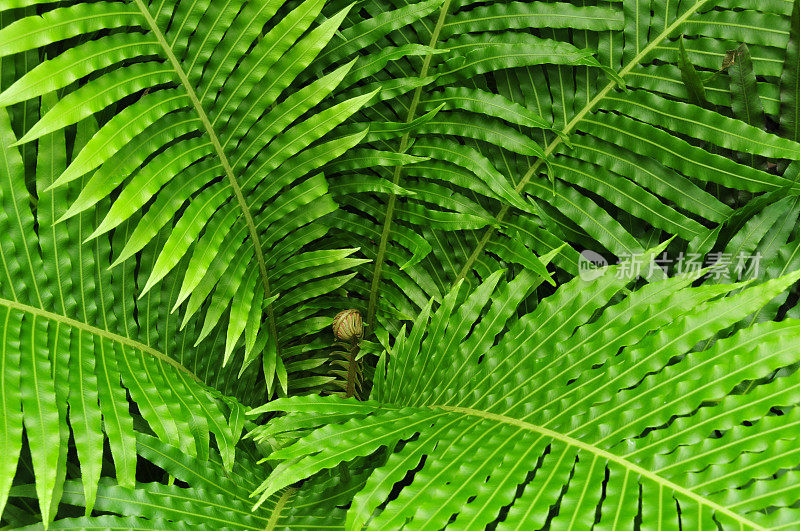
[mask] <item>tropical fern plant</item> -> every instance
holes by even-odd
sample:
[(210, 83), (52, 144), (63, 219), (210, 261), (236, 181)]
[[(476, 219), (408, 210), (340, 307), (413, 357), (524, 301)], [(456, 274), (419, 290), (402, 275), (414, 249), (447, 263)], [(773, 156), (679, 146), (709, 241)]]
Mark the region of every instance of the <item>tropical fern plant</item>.
[[(0, 366), (0, 514), (6, 527), (87, 529), (280, 528), (650, 528), (794, 529), (799, 525), (794, 425), (800, 241), (799, 165), (800, 0), (537, 0), (531, 1), (249, 0), (0, 0), (0, 225), (2, 362)], [(364, 329), (340, 343), (329, 329), (335, 314), (363, 315)], [(581, 279), (583, 249), (621, 263)], [(670, 266), (688, 256), (713, 267), (684, 274)], [(756, 257), (759, 267), (742, 280), (732, 256)]]

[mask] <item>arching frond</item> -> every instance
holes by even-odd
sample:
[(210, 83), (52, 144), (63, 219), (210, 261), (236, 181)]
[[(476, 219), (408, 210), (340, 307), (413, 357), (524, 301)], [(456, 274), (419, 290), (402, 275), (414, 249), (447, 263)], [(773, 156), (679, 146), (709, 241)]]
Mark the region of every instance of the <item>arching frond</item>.
[[(112, 239), (105, 237), (84, 241), (103, 211), (94, 206), (63, 222), (57, 222), (73, 196), (70, 189), (49, 187), (66, 166), (68, 151), (63, 132), (48, 133), (39, 140), (35, 179), (38, 198), (28, 192), (25, 182), (25, 169), (5, 110), (0, 110), (0, 141), (3, 152), (0, 227), (5, 236), (0, 243), (0, 260), (3, 266), (0, 287), (0, 331), (2, 335), (2, 432), (3, 450), (0, 454), (0, 506), (5, 506), (25, 440), (29, 455), (43, 522), (50, 522), (56, 515), (67, 471), (67, 454), (71, 433), (80, 466), (80, 475), (87, 513), (91, 513), (96, 499), (106, 440), (110, 449), (118, 483), (131, 488), (135, 482), (137, 450), (128, 394), (155, 435), (203, 461), (208, 458), (211, 433), (227, 468), (233, 467), (235, 447), (243, 426), (228, 425), (231, 411), (241, 412), (242, 405), (206, 385), (209, 374), (198, 374), (188, 367), (187, 337), (180, 333), (165, 304), (160, 304), (161, 289), (143, 302), (136, 300), (141, 291), (133, 261), (113, 270), (108, 264), (124, 243), (124, 229)], [(79, 127), (73, 144), (76, 153), (92, 134), (89, 121)], [(202, 359), (208, 351), (192, 353)]]
[[(800, 0), (363, 0), (67, 0), (0, 0), (0, 346), (0, 516), (7, 527), (120, 528), (576, 529), (669, 528), (795, 529), (800, 521), (795, 424), (800, 262), (800, 119)], [(332, 318), (344, 309), (352, 334), (331, 331)], [(617, 264), (594, 271), (588, 258)]]
[(254, 430), (259, 436), (302, 429), (296, 441), (268, 455), (279, 464), (257, 491), (263, 499), (292, 483), (361, 456), (389, 455), (379, 461), (348, 509), (347, 528), (477, 528), (527, 529), (630, 528), (636, 524), (691, 528), (789, 529), (797, 523), (794, 410), (800, 327), (795, 319), (758, 323), (734, 332), (725, 331), (771, 300), (800, 278), (797, 272), (759, 283), (691, 285), (704, 272), (657, 281), (634, 290), (625, 289), (638, 273), (631, 261), (599, 270), (594, 280), (578, 278), (564, 285), (531, 312), (517, 316), (517, 306), (542, 280), (527, 271), (508, 281), (499, 270), (469, 294), (456, 287), (433, 313), (427, 305), (408, 334), (402, 333), (382, 362), (369, 402), (326, 397), (293, 397), (272, 402), (250, 412), (282, 411), (288, 413)]

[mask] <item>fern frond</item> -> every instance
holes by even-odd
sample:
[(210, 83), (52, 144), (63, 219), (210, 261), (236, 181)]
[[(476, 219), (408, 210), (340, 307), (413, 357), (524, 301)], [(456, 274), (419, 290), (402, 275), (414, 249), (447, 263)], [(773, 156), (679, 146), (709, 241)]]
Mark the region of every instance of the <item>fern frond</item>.
[[(233, 465), (234, 446), (240, 435), (228, 425), (227, 409), (199, 377), (177, 359), (163, 332), (152, 326), (159, 312), (148, 305), (135, 310), (137, 286), (133, 263), (113, 271), (108, 268), (113, 247), (110, 239), (98, 238), (82, 243), (101, 213), (93, 206), (63, 223), (56, 222), (72, 197), (67, 189), (49, 187), (66, 165), (67, 147), (63, 132), (48, 133), (39, 140), (35, 186), (40, 190), (35, 215), (30, 208), (31, 197), (24, 182), (25, 169), (12, 132), (7, 111), (0, 112), (0, 139), (4, 160), (1, 226), (7, 236), (0, 245), (3, 267), (0, 301), (2, 315), (4, 407), (2, 473), (0, 480), (0, 502), (4, 507), (17, 468), (25, 430), (43, 522), (48, 523), (55, 517), (66, 473), (66, 460), (71, 427), (78, 458), (88, 515), (94, 506), (102, 465), (104, 441), (108, 440), (119, 485), (134, 486), (137, 455), (133, 424), (126, 391), (140, 407), (140, 412), (158, 436), (203, 460), (208, 456), (211, 432), (228, 468)], [(80, 127), (74, 143), (76, 152), (92, 133), (89, 123)], [(52, 106), (53, 97), (47, 97), (45, 103)]]
[[(719, 525), (758, 529), (777, 528), (797, 520), (792, 483), (794, 451), (791, 418), (770, 412), (789, 404), (785, 394), (795, 387), (796, 373), (789, 370), (770, 380), (775, 370), (797, 364), (798, 321), (764, 322), (727, 334), (722, 332), (770, 301), (800, 278), (797, 272), (760, 283), (691, 285), (704, 272), (657, 281), (635, 290), (626, 289), (636, 275), (623, 264), (602, 269), (595, 280), (574, 279), (540, 302), (534, 311), (517, 316), (517, 306), (542, 279), (526, 273), (505, 282), (502, 270), (491, 275), (471, 294), (456, 287), (436, 311), (422, 310), (409, 333), (398, 336), (368, 403), (317, 396), (277, 400), (251, 412), (284, 411), (288, 414), (253, 430), (254, 437), (304, 428), (297, 441), (269, 454), (280, 463), (257, 491), (263, 498), (294, 482), (386, 447), (390, 457), (375, 467), (348, 512), (347, 527), (482, 528), (487, 525), (511, 529), (601, 527), (608, 528), (655, 524), (680, 526)], [(772, 432), (787, 440), (774, 445)], [(700, 342), (723, 333), (712, 345)], [(759, 382), (742, 391), (741, 382)], [(309, 412), (323, 415), (314, 421)]]

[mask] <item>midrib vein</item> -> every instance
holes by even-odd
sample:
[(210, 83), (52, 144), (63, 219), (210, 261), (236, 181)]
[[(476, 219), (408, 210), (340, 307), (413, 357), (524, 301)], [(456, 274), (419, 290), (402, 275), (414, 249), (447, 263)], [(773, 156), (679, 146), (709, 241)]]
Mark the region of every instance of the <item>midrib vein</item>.
[[(178, 77), (206, 131), (223, 168), (242, 212), (253, 244), (265, 293), (265, 300), (272, 296), (270, 284), (260, 240), (254, 221), (233, 170), (216, 133), (191, 84), (180, 62), (167, 42), (164, 35), (142, 0), (135, 0), (137, 6), (148, 24), (151, 31), (158, 41)], [(277, 339), (277, 330), (273, 307), (270, 303), (267, 308), (269, 332), (275, 340), (276, 350), (280, 351)]]
[(196, 381), (202, 383), (202, 381), (188, 369), (170, 357), (151, 347), (138, 341), (68, 317), (39, 308), (3, 298), (0, 298), (0, 305), (36, 316), (38, 316), (82, 330), (98, 336), (104, 337), (113, 341), (142, 351), (154, 357), (164, 361), (189, 375)]
[[(677, 19), (638, 53), (633, 59), (617, 73), (622, 79), (645, 58), (652, 50), (658, 46), (673, 32), (710, 0), (700, 0)], [(503, 205), (495, 218), (494, 226), (487, 228), (479, 242), (455, 280), (453, 285), (465, 278), (486, 245), (493, 235), (496, 229), (493, 227), (501, 224), (510, 209), (508, 205)], [(587, 115), (594, 110), (595, 106), (607, 96), (617, 84), (612, 79), (566, 124), (563, 131), (564, 137), (568, 136)], [(540, 157), (529, 169), (515, 188), (518, 193), (522, 191), (545, 161)], [(562, 143), (562, 136), (558, 136), (548, 144), (544, 151), (545, 158), (550, 157)]]
[(511, 417), (469, 408), (453, 406), (432, 406), (438, 409), (472, 416), (517, 427), (543, 435), (588, 452), (596, 456), (604, 458), (621, 466), (630, 471), (652, 480), (659, 485), (670, 489), (731, 518), (736, 521), (757, 530), (765, 530), (766, 528), (735, 512), (692, 491), (668, 480), (649, 470), (610, 452), (555, 431)]
[(291, 497), (297, 492), (297, 488), (288, 487), (283, 492), (272, 511), (269, 519), (264, 529), (266, 531), (271, 531), (275, 529), (284, 507)]

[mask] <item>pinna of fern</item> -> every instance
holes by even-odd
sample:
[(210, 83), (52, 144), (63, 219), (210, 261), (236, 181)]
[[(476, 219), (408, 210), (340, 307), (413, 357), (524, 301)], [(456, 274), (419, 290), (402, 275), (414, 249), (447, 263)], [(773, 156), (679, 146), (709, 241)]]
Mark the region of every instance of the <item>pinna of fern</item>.
[(519, 315), (516, 307), (543, 279), (527, 271), (509, 279), (499, 270), (470, 293), (457, 286), (434, 312), (428, 304), (407, 334), (401, 334), (381, 364), (368, 402), (315, 396), (278, 399), (250, 412), (287, 412), (251, 432), (253, 438), (302, 429), (294, 441), (267, 456), (277, 466), (256, 492), (264, 499), (288, 485), (361, 456), (376, 456), (378, 462), (348, 508), (346, 528), (483, 529), (593, 528), (614, 529), (655, 525), (688, 528), (790, 529), (797, 523), (796, 414), (800, 328), (797, 319), (759, 323), (729, 331), (800, 278), (800, 271), (757, 284), (750, 280), (736, 284), (696, 283), (705, 270), (628, 289), (636, 274), (623, 264), (602, 269), (595, 279), (574, 278), (528, 313)]

